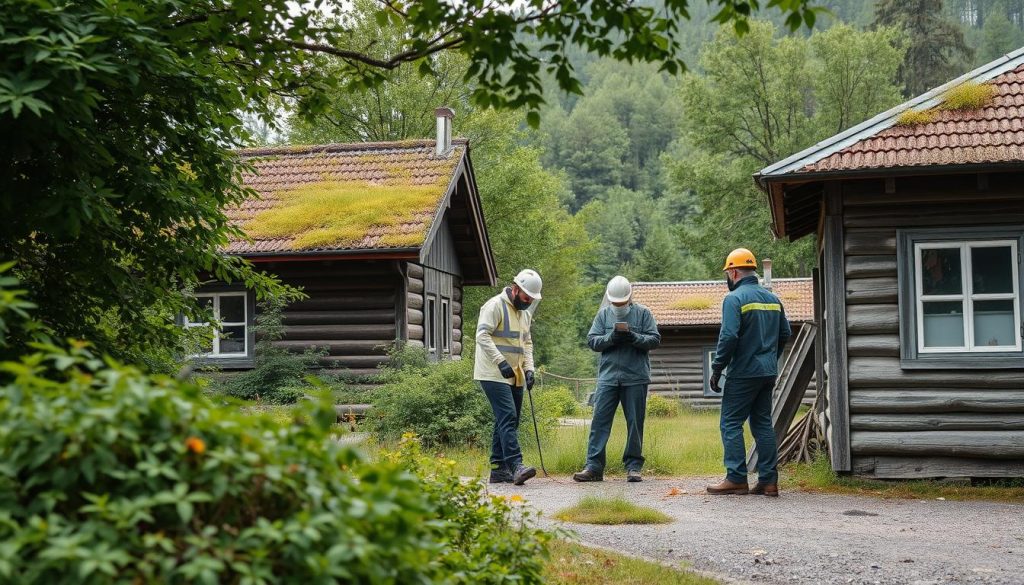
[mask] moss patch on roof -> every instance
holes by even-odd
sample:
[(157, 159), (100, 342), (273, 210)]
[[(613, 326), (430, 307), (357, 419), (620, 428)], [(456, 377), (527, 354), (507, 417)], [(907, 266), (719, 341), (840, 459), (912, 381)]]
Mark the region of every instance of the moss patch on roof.
[(711, 308), (714, 301), (710, 297), (696, 296), (691, 297), (685, 297), (671, 303), (670, 308), (675, 310), (692, 311), (705, 310)]
[(942, 102), (938, 107), (945, 110), (974, 110), (987, 106), (993, 101), (996, 91), (995, 87), (988, 83), (966, 82), (945, 91), (942, 96)]
[(375, 229), (382, 232), (380, 244), (391, 247), (414, 247), (423, 243), (430, 223), (422, 221), (422, 215), (433, 213), (447, 185), (446, 181), (412, 185), (408, 180), (398, 179), (381, 183), (361, 181), (327, 181), (305, 185), (277, 193), (278, 202), (271, 208), (258, 213), (245, 223), (244, 230), (253, 238), (293, 238), (293, 249), (342, 248), (359, 242)]

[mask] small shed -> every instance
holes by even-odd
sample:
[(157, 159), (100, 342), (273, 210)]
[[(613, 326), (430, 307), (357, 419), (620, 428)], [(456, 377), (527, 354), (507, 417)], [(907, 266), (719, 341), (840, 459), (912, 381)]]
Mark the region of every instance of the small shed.
[[(824, 299), (818, 316), (824, 322), (824, 359), (818, 366), (828, 385), (824, 423), (834, 470), (882, 478), (1024, 476), (1024, 353), (1022, 324), (1024, 271), (1024, 50), (1018, 50), (763, 170), (754, 179), (767, 194), (776, 235), (791, 240), (809, 236), (818, 239), (818, 284)], [(982, 102), (965, 108), (952, 105), (953, 94), (982, 96)]]
[[(328, 350), (322, 364), (327, 372), (365, 379), (377, 374), (387, 347), (397, 340), (426, 347), (433, 359), (458, 358), (462, 352), (462, 290), (469, 285), (495, 286), (496, 271), (466, 140), (450, 140), (451, 110), (439, 109), (439, 141), (428, 140), (251, 149), (238, 152), (253, 168), (242, 180), (260, 195), (227, 212), (230, 219), (242, 228), (251, 239), (229, 242), (226, 252), (245, 258), (287, 284), (302, 287), (310, 297), (283, 310), (283, 338), (276, 344), (297, 352), (312, 346)], [(210, 284), (197, 292), (222, 322), (225, 335), (201, 357), (226, 369), (246, 369), (253, 365), (255, 303), (252, 293), (237, 284)]]
[[(633, 299), (651, 310), (657, 322), (662, 338), (661, 346), (650, 354), (652, 373), (651, 391), (667, 396), (677, 397), (694, 406), (705, 407), (720, 407), (721, 394), (710, 389), (710, 364), (713, 359), (721, 324), (722, 302), (728, 291), (724, 280), (714, 281), (663, 282), (639, 282), (633, 284)], [(794, 330), (793, 342), (800, 324), (813, 320), (813, 292), (810, 278), (772, 279), (771, 286), (773, 291), (781, 300)], [(805, 403), (810, 404), (815, 396), (813, 381), (805, 397)]]

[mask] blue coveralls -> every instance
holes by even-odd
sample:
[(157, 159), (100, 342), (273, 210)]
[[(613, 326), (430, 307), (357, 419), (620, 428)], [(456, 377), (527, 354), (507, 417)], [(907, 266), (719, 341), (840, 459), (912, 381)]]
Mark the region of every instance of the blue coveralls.
[(730, 292), (723, 301), (722, 325), (712, 369), (718, 373), (728, 367), (723, 395), (720, 426), (724, 451), (724, 461), (728, 481), (747, 484), (746, 455), (742, 425), (749, 418), (751, 431), (756, 443), (758, 458), (758, 481), (762, 483), (778, 483), (777, 465), (778, 453), (772, 421), (772, 394), (778, 371), (778, 361), (792, 332), (781, 302), (776, 296), (759, 285), (757, 275), (751, 275), (740, 280), (734, 291)]
[[(591, 349), (601, 353), (593, 416), (588, 446), (586, 467), (602, 475), (606, 462), (606, 447), (617, 406), (621, 402), (627, 426), (627, 438), (622, 461), (627, 471), (641, 471), (644, 461), (642, 454), (643, 431), (646, 407), (647, 386), (650, 382), (650, 364), (648, 353), (660, 345), (661, 339), (656, 322), (649, 309), (640, 304), (632, 303), (626, 318), (616, 318), (610, 305), (599, 309), (588, 335), (588, 344)], [(613, 340), (614, 325), (618, 320), (629, 323), (630, 334), (625, 342), (617, 343)]]

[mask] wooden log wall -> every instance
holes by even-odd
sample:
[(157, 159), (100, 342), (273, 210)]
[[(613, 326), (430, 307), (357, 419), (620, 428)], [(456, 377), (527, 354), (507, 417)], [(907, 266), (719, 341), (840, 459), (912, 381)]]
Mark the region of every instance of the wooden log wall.
[[(407, 281), (406, 318), (408, 325), (408, 343), (418, 347), (425, 347), (425, 312), (428, 271), (432, 279), (431, 292), (441, 292), (451, 297), (452, 356), (461, 356), (463, 344), (462, 339), (462, 281), (458, 276), (445, 274), (445, 282), (441, 284), (439, 277), (442, 273), (414, 263), (408, 263), (405, 268)], [(436, 288), (443, 288), (443, 291), (435, 291)]]
[(1024, 370), (905, 370), (900, 367), (900, 333), (897, 272), (897, 229), (1024, 224), (1024, 196), (1019, 187), (1024, 176), (1008, 173), (983, 182), (976, 176), (895, 179), (887, 194), (883, 180), (851, 182), (843, 184), (843, 212), (845, 268), (850, 431), (852, 470), (855, 474), (886, 478), (977, 476), (1024, 476)]
[(386, 360), (386, 349), (396, 338), (396, 303), (401, 281), (397, 263), (382, 261), (309, 261), (272, 263), (260, 266), (263, 270), (275, 274), (285, 283), (303, 288), (310, 298), (287, 306), (282, 314), (283, 338), (274, 345), (298, 352), (312, 346), (328, 350), (328, 355), (320, 362), (325, 372), (349, 377), (366, 378), (379, 373), (379, 365)]
[[(649, 390), (667, 397), (679, 398), (691, 406), (702, 408), (720, 407), (721, 399), (717, 397), (705, 397), (703, 389), (704, 379), (704, 347), (717, 345), (718, 329), (674, 329), (662, 328), (662, 345), (650, 353), (652, 380)], [(816, 392), (816, 383), (812, 379), (802, 404), (809, 405), (813, 403)], [(792, 348), (791, 343), (787, 348), (787, 352)]]

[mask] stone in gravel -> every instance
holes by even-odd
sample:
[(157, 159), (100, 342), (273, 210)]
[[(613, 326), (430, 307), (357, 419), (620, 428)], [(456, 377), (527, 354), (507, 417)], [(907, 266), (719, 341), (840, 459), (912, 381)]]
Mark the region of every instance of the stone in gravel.
[(847, 510), (842, 513), (843, 515), (848, 516), (855, 516), (876, 517), (880, 514), (865, 511), (861, 510)]

